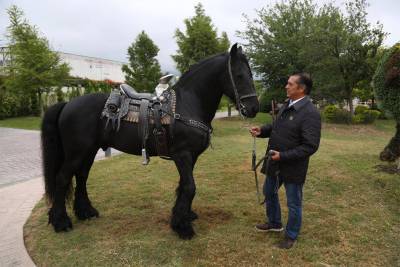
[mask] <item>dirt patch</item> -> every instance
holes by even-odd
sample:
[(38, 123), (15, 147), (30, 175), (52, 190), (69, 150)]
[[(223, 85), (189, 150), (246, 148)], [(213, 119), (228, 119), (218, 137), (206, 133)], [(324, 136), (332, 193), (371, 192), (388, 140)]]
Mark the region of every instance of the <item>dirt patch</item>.
[(204, 207), (197, 207), (193, 210), (198, 214), (200, 220), (212, 224), (220, 224), (230, 220), (233, 218), (233, 214), (231, 212), (223, 210), (223, 209), (215, 207), (206, 206)]
[(400, 169), (398, 169), (396, 164), (389, 164), (385, 165), (379, 164), (381, 165), (376, 165), (374, 168), (378, 171), (390, 174), (400, 174)]
[(171, 214), (169, 213), (160, 213), (159, 215), (155, 217), (155, 220), (156, 224), (162, 225), (164, 227), (169, 227), (169, 225), (171, 218)]

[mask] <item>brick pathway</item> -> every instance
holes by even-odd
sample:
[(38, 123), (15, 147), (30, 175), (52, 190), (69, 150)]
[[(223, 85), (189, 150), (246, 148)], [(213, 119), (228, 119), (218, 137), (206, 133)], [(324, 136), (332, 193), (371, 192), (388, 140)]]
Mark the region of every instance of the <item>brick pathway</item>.
[(26, 180), (42, 176), (40, 153), (40, 135), (39, 131), (32, 131), (15, 129), (5, 128), (0, 128), (0, 187), (17, 182)]
[[(35, 266), (26, 251), (23, 239), (23, 226), (26, 220), (29, 216), (33, 207), (41, 198), (44, 192), (42, 177), (40, 146), (40, 132), (6, 128), (0, 128), (0, 232), (0, 267), (17, 266)], [(96, 159), (104, 158), (104, 153), (101, 149), (97, 154)], [(113, 149), (112, 154), (119, 153)]]

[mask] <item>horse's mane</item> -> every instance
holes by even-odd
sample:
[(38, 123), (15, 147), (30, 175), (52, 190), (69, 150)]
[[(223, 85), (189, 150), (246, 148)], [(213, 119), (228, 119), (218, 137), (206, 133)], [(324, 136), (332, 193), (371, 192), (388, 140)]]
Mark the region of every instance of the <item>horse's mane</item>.
[(189, 69), (185, 72), (183, 74), (179, 79), (177, 83), (174, 85), (174, 89), (176, 89), (180, 87), (188, 78), (199, 70), (205, 65), (216, 58), (222, 56), (226, 56), (227, 54), (227, 52), (222, 52), (224, 53), (217, 54), (204, 59), (192, 65), (190, 65)]

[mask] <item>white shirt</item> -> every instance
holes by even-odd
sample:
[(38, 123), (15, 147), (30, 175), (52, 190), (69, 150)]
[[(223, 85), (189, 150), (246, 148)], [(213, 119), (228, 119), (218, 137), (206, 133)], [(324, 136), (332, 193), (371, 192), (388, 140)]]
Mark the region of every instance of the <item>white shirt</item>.
[(288, 107), (292, 106), (293, 105), (303, 99), (305, 96), (302, 97), (302, 98), (295, 100), (294, 101), (290, 99), (289, 106)]

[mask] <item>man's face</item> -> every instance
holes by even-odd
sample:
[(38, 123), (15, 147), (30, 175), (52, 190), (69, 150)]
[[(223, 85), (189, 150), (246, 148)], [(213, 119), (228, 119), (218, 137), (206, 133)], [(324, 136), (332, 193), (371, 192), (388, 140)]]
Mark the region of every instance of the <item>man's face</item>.
[(298, 82), (299, 77), (296, 75), (294, 75), (289, 77), (287, 84), (285, 88), (287, 92), (287, 97), (293, 100), (299, 99), (305, 95), (305, 90), (304, 86), (300, 85)]

